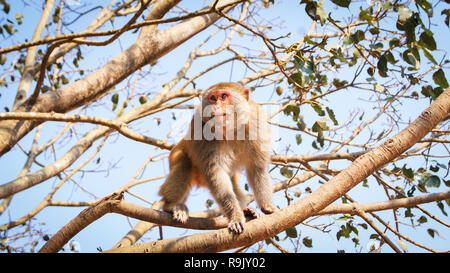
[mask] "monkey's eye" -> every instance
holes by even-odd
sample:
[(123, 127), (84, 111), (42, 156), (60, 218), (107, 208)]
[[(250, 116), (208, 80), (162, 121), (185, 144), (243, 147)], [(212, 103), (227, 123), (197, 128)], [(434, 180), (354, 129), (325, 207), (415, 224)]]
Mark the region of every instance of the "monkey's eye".
[(210, 99), (211, 101), (215, 101), (218, 99), (214, 96), (211, 96)]
[(229, 96), (225, 93), (223, 93), (221, 96), (222, 99), (225, 99)]

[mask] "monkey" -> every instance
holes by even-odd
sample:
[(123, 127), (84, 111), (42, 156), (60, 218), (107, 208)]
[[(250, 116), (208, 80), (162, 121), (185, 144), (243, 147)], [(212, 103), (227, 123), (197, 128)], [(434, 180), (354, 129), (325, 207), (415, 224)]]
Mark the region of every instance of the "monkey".
[(247, 208), (247, 198), (238, 185), (239, 173), (241, 169), (245, 169), (249, 185), (253, 192), (256, 202), (264, 214), (271, 214), (277, 209), (273, 204), (273, 191), (268, 168), (270, 157), (271, 137), (266, 115), (260, 106), (249, 99), (249, 89), (238, 83), (217, 83), (201, 93), (201, 103), (195, 110), (187, 134), (171, 151), (169, 157), (170, 170), (167, 178), (160, 188), (159, 193), (164, 201), (163, 210), (171, 213), (173, 218), (184, 224), (188, 218), (188, 209), (185, 203), (192, 186), (207, 187), (218, 204), (228, 221), (228, 230), (236, 234), (243, 233), (245, 220), (244, 211), (252, 213), (252, 209)]

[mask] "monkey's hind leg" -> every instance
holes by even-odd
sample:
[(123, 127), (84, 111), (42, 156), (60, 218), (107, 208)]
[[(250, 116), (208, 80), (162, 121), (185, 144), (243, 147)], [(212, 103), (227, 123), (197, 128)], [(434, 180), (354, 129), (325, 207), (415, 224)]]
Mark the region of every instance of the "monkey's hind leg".
[(270, 177), (266, 167), (264, 166), (259, 166), (255, 164), (247, 167), (247, 173), (249, 184), (253, 191), (255, 199), (260, 208), (262, 212), (266, 214), (270, 214), (278, 210), (273, 204), (273, 190), (272, 185), (270, 181)]
[(235, 172), (231, 177), (232, 184), (233, 186), (233, 190), (238, 200), (244, 214), (247, 219), (254, 219), (258, 218), (258, 213), (253, 209), (249, 207), (248, 206), (248, 200), (246, 195), (240, 188), (238, 183), (240, 174), (238, 173), (240, 172)]
[(239, 186), (239, 176), (240, 176), (239, 172), (235, 172), (231, 177), (232, 184), (234, 193), (235, 193), (237, 199), (238, 199), (240, 206), (242, 209), (246, 208), (248, 204), (248, 200), (246, 195), (245, 194), (241, 189)]
[(173, 218), (179, 222), (184, 223), (188, 220), (188, 209), (185, 204), (187, 198), (191, 187), (190, 179), (192, 169), (192, 165), (190, 159), (183, 153), (182, 155), (178, 155), (178, 159), (174, 162), (177, 162), (172, 167), (168, 176), (166, 180), (160, 189), (159, 193), (163, 198), (164, 203), (163, 210), (172, 213)]
[(236, 196), (234, 189), (233, 183), (231, 178), (227, 172), (227, 170), (218, 164), (211, 164), (203, 169), (206, 171), (204, 172), (206, 180), (207, 181), (209, 190), (220, 207), (224, 215), (228, 220), (228, 229), (232, 232), (238, 234), (242, 233), (244, 229), (245, 217), (241, 207), (240, 202)]

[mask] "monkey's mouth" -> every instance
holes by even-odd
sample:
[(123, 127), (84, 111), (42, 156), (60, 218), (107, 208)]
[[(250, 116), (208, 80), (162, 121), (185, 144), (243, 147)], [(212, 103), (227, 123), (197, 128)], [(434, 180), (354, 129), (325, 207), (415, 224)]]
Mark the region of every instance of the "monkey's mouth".
[(227, 122), (227, 117), (226, 113), (216, 113), (218, 114), (213, 113), (212, 116), (212, 118), (216, 123), (223, 124)]
[(221, 113), (217, 114), (213, 113), (212, 116), (213, 118), (218, 117), (226, 117), (226, 113)]

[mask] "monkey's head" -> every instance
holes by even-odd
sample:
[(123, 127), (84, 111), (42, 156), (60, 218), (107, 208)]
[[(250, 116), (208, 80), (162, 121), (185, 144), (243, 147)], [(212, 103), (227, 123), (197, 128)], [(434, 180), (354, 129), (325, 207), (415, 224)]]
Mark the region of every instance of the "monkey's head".
[[(200, 107), (197, 108), (193, 118), (196, 119), (201, 120), (202, 128), (196, 128), (196, 130), (200, 129), (203, 134), (206, 132), (212, 132), (215, 136), (218, 131), (224, 137), (230, 133), (234, 134), (248, 123), (250, 110), (249, 99), (249, 90), (240, 84), (236, 83), (220, 83), (212, 86), (202, 92), (202, 98)], [(205, 131), (205, 125), (207, 128)]]
[[(224, 123), (232, 121), (240, 121), (245, 123), (248, 119), (248, 113), (250, 109), (248, 102), (249, 98), (249, 90), (240, 84), (236, 83), (220, 83), (210, 87), (203, 92), (202, 97), (202, 103), (203, 113), (202, 118), (205, 123), (213, 118), (215, 123)], [(229, 119), (233, 118), (233, 120)]]

